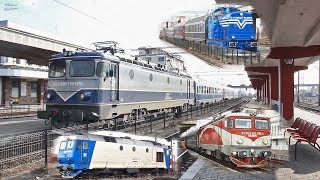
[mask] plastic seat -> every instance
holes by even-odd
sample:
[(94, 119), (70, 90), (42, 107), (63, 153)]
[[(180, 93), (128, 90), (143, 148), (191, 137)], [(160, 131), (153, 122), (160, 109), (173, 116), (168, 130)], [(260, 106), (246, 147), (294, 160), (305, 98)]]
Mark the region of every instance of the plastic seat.
[(302, 119), (301, 120), (297, 128), (298, 129), (287, 129), (287, 132), (292, 133), (297, 133), (299, 129), (303, 129), (307, 123), (308, 122)]
[[(295, 138), (297, 141), (295, 145), (295, 161), (296, 159), (297, 150), (297, 146), (299, 143), (306, 142), (310, 144), (310, 145), (319, 151), (320, 151), (320, 146), (317, 142), (318, 137), (319, 139), (320, 130), (320, 126), (315, 126), (312, 132), (313, 133), (308, 132), (306, 137), (297, 137)], [(311, 136), (308, 136), (309, 135)]]
[(290, 127), (291, 128), (298, 128), (299, 123), (302, 119), (299, 117), (297, 117), (294, 122)]
[(301, 124), (303, 120), (299, 117), (297, 117), (292, 125), (287, 128), (286, 129), (284, 132), (284, 139), (285, 137), (286, 132), (289, 132), (297, 130), (297, 129)]
[(312, 123), (310, 123), (306, 125), (303, 131), (304, 132), (299, 133), (291, 134), (293, 138), (297, 138), (300, 137), (305, 138), (309, 138), (312, 134), (314, 130), (317, 125)]

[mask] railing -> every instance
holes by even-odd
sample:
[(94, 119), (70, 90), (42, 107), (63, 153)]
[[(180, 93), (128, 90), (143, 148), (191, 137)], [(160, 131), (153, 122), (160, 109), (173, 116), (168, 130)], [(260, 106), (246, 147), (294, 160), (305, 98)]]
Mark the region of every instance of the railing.
[(38, 168), (45, 167), (49, 156), (48, 154), (53, 146), (53, 139), (58, 136), (52, 133), (53, 132), (46, 130), (48, 131), (43, 131), (26, 134), (3, 138), (0, 139), (0, 180), (2, 175), (9, 175), (16, 172), (27, 169), (31, 171)]
[[(219, 47), (208, 44), (190, 41), (182, 39), (179, 39), (167, 37), (164, 40), (179, 47), (183, 48), (189, 51), (191, 51), (199, 55), (205, 55), (210, 58), (212, 57), (213, 58), (222, 62), (222, 63), (229, 64), (236, 64), (253, 65), (258, 63), (266, 57), (262, 56), (260, 52), (256, 52), (241, 50), (233, 48), (227, 48)], [(203, 59), (209, 63), (213, 62), (209, 59)]]
[(37, 111), (37, 110), (41, 109), (43, 110), (45, 109), (45, 105), (43, 104), (10, 104), (12, 105), (0, 107), (0, 119), (3, 118), (9, 118), (22, 116), (31, 115), (35, 115)]

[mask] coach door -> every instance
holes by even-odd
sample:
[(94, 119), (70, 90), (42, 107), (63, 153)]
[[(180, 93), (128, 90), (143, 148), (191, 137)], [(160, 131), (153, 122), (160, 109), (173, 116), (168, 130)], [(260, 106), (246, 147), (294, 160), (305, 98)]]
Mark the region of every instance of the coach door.
[(89, 153), (88, 150), (89, 146), (88, 148), (88, 142), (87, 141), (83, 141), (82, 143), (81, 154), (82, 162), (84, 163), (88, 163), (89, 159), (88, 158)]
[(109, 74), (110, 80), (110, 100), (113, 101), (119, 101), (119, 65), (115, 63), (111, 63), (110, 66), (110, 70)]

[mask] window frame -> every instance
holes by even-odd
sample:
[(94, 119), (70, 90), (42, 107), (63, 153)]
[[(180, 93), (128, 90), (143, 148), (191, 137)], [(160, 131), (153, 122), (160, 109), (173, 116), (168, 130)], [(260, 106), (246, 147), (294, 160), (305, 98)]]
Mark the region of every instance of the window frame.
[[(91, 59), (87, 60), (71, 60), (69, 64), (69, 69), (68, 67), (69, 71), (69, 76), (72, 77), (79, 77), (83, 78), (90, 77), (94, 77), (96, 74), (96, 64), (95, 60)], [(77, 76), (71, 75), (71, 71), (72, 63), (75, 62), (85, 62), (83, 61), (88, 61), (86, 62), (92, 61), (94, 66), (93, 69), (92, 73), (93, 72), (91, 76)]]
[[(270, 125), (269, 121), (264, 119), (255, 119), (254, 122), (254, 128), (256, 129), (263, 130), (267, 130), (271, 128), (269, 127)], [(266, 129), (264, 128), (257, 128), (256, 123), (258, 121), (263, 121), (267, 122), (267, 126), (268, 125)]]
[[(235, 119), (234, 120), (234, 128), (239, 129), (252, 129), (252, 119), (250, 118), (251, 119), (247, 118), (237, 118)], [(247, 122), (250, 121), (250, 127), (237, 127), (236, 123), (237, 124), (236, 122), (240, 120), (243, 120), (241, 121), (246, 120)]]
[[(66, 76), (67, 66), (67, 62), (65, 61), (51, 61), (49, 64), (48, 76), (51, 78), (62, 78)], [(50, 74), (51, 70), (52, 64), (58, 63), (62, 63), (60, 62), (64, 63), (64, 71), (63, 75), (59, 76), (51, 76), (51, 72)]]
[(156, 152), (156, 162), (164, 162), (164, 152)]

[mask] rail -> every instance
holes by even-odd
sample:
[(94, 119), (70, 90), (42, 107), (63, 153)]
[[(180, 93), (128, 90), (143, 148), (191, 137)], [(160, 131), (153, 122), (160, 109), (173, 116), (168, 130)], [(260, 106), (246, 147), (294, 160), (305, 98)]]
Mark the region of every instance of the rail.
[(303, 109), (307, 111), (314, 112), (312, 113), (320, 114), (320, 106), (319, 106), (315, 104), (308, 103), (302, 102), (298, 103), (295, 103), (295, 106), (299, 108)]

